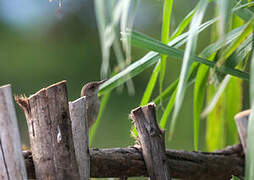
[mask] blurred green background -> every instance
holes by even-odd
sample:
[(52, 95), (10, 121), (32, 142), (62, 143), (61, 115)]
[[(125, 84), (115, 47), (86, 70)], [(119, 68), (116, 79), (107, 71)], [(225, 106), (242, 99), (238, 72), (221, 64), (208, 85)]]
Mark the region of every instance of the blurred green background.
[[(93, 0), (63, 0), (62, 8), (58, 7), (57, 0), (51, 3), (46, 0), (42, 1), (24, 0), (20, 1), (16, 0), (8, 1), (4, 0), (0, 0), (0, 85), (11, 84), (14, 94), (24, 94), (28, 96), (36, 92), (42, 88), (62, 80), (67, 80), (69, 100), (74, 100), (79, 97), (81, 88), (84, 83), (100, 79), (101, 52), (99, 38), (95, 18)], [(103, 148), (132, 146), (135, 142), (130, 135), (131, 121), (128, 117), (130, 111), (138, 106), (150, 75), (151, 69), (137, 76), (133, 79), (136, 91), (134, 96), (129, 96), (125, 87), (122, 92), (114, 90), (111, 95), (93, 143), (93, 147)], [(139, 0), (134, 25), (134, 30), (140, 31), (160, 40), (163, 0)], [(193, 150), (192, 95), (193, 97), (192, 87), (187, 92), (182, 110), (180, 114), (175, 133), (171, 142), (167, 141), (167, 148)], [(172, 30), (174, 30), (178, 24), (196, 4), (195, 0), (179, 0), (175, 2), (172, 16), (173, 22)], [(181, 65), (181, 61), (173, 59), (168, 59), (168, 64), (165, 86), (179, 75)], [(29, 146), (28, 135), (25, 118), (23, 112), (16, 106), (23, 144)], [(209, 32), (205, 31), (199, 38), (198, 48), (203, 47), (209, 43)], [(132, 53), (132, 62), (144, 56), (146, 52), (144, 50), (133, 48)], [(201, 122), (200, 146), (203, 150), (205, 131), (205, 121)], [(111, 64), (112, 70), (116, 63), (115, 56), (111, 52)], [(209, 12), (206, 17), (208, 19), (213, 7), (209, 7)], [(157, 93), (152, 97), (156, 97)]]

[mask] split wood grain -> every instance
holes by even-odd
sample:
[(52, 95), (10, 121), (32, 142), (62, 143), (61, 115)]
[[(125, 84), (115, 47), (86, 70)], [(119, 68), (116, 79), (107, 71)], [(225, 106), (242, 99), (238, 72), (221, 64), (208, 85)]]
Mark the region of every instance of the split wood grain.
[(138, 141), (140, 142), (142, 154), (143, 154), (146, 166), (149, 176), (153, 180), (170, 180), (170, 173), (167, 160), (166, 153), (164, 138), (164, 133), (159, 127), (156, 120), (156, 112), (154, 103), (151, 103), (146, 106), (136, 108), (136, 109), (132, 110), (131, 115), (138, 132)]
[(12, 91), (11, 89), (11, 85), (7, 85), (0, 87), (0, 180), (19, 179), (27, 179), (26, 169), (22, 152), (21, 141), (18, 126), (15, 108), (14, 108)]
[(75, 152), (79, 169), (80, 179), (84, 180), (88, 180), (90, 177), (90, 165), (89, 144), (89, 137), (88, 133), (89, 131), (87, 118), (86, 111), (86, 99), (85, 97), (81, 97), (75, 101), (69, 103), (70, 114), (72, 123), (73, 140), (74, 142)]
[(62, 81), (41, 90), (28, 98), (24, 97), (17, 97), (16, 101), (25, 113), (28, 126), (31, 148), (32, 149), (36, 178), (39, 179), (61, 180), (66, 179), (78, 180), (79, 178), (78, 168), (75, 156), (73, 140), (72, 136), (71, 123), (69, 112), (67, 93), (66, 81)]

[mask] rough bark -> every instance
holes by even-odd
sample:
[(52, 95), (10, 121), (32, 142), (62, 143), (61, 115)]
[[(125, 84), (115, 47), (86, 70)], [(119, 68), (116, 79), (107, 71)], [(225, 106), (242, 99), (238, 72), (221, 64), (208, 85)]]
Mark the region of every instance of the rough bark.
[(86, 112), (86, 99), (85, 97), (81, 97), (75, 101), (69, 103), (70, 114), (72, 123), (72, 129), (75, 152), (79, 169), (80, 179), (84, 180), (88, 180), (90, 176), (90, 162), (89, 147), (88, 124)]
[(59, 179), (79, 179), (78, 169), (75, 156), (74, 147), (72, 136), (71, 123), (69, 112), (67, 95), (66, 80), (43, 89), (28, 98), (22, 97), (17, 97), (16, 100), (25, 113), (28, 126), (31, 147), (33, 155), (34, 166), (37, 179), (52, 179), (50, 180)]
[(24, 159), (22, 155), (21, 141), (20, 138), (18, 126), (17, 122), (16, 113), (13, 102), (12, 90), (10, 85), (0, 87), (0, 180), (19, 179), (27, 179), (26, 169), (25, 166)]
[[(244, 176), (244, 157), (242, 147), (239, 143), (238, 145), (231, 146), (219, 151), (213, 152), (193, 152), (173, 150), (167, 150), (166, 155), (172, 178), (177, 178), (187, 180), (230, 180), (232, 175), (240, 177)], [(133, 177), (148, 176), (143, 158), (141, 152), (136, 148), (114, 148), (112, 149), (90, 149), (90, 165), (91, 163), (90, 172), (90, 176), (96, 178), (125, 177)], [(33, 174), (32, 157), (31, 153), (25, 151), (24, 155), (29, 178), (34, 178)]]
[(160, 130), (156, 120), (156, 115), (155, 104), (151, 103), (146, 106), (135, 108), (131, 113), (131, 116), (137, 129), (138, 133), (138, 141), (140, 142), (141, 148), (142, 153), (144, 158), (146, 167), (150, 178), (152, 179), (150, 180), (171, 180), (170, 176), (168, 164), (166, 156), (164, 137), (164, 131)]

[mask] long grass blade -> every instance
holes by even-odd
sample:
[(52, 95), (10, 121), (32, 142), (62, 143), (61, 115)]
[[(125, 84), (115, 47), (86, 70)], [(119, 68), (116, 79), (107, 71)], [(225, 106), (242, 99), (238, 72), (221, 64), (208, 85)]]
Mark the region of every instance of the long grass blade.
[(235, 114), (236, 114), (241, 111), (242, 105), (242, 80), (232, 77), (228, 84), (226, 89), (224, 93), (225, 95), (224, 102), (225, 106), (224, 107), (225, 109), (224, 116), (226, 127), (225, 131), (226, 137), (226, 145), (232, 145), (237, 143), (238, 141), (238, 135), (234, 119)]
[[(202, 52), (200, 56), (205, 57), (206, 57), (213, 53), (217, 51), (217, 48), (221, 48), (222, 46), (221, 44), (223, 43), (218, 43), (219, 41), (215, 43), (210, 46), (210, 49), (207, 48), (207, 49)], [(238, 34), (239, 36), (239, 32), (237, 32), (242, 30), (242, 26), (241, 28), (235, 30), (229, 33), (226, 39), (228, 39), (227, 42), (228, 43), (230, 43), (230, 39), (233, 39), (237, 37)], [(159, 97), (155, 99), (156, 100), (158, 100)], [(170, 94), (172, 93), (167, 93)], [(165, 99), (165, 96), (164, 97)]]
[(194, 91), (194, 101), (193, 106), (194, 124), (194, 148), (196, 152), (198, 149), (199, 127), (200, 121), (200, 114), (201, 114), (204, 102), (206, 86), (206, 82), (208, 78), (209, 71), (209, 67), (205, 66), (206, 65), (201, 65), (198, 70), (195, 82)]
[(231, 31), (226, 35), (224, 40), (222, 39), (220, 39), (214, 43), (213, 43), (206, 47), (203, 51), (203, 53), (205, 57), (209, 57), (210, 55), (216, 51), (217, 51), (223, 47), (224, 46), (229, 44), (233, 41), (239, 36), (240, 36), (240, 35), (242, 31), (245, 27), (244, 25), (242, 26), (241, 26)]
[[(149, 67), (158, 61), (159, 57), (158, 53), (151, 52), (139, 60), (132, 64), (115, 76), (111, 78), (105, 83), (104, 83), (99, 92), (99, 94), (103, 94), (108, 91), (109, 91), (123, 83), (132, 77), (140, 73), (145, 69)], [(132, 45), (156, 51), (160, 53), (164, 53), (171, 57), (174, 57), (178, 59), (183, 59), (183, 51), (175, 48), (172, 48), (161, 43), (160, 41), (149, 38), (140, 33), (131, 32), (131, 40)], [(235, 69), (231, 69), (226, 67), (221, 69), (224, 73), (234, 75), (242, 79), (249, 80), (249, 74)], [(221, 48), (221, 44), (219, 40), (213, 44), (202, 53), (201, 57), (209, 57), (213, 53)], [(180, 41), (182, 43), (186, 42), (186, 37), (189, 33), (185, 33), (174, 39), (175, 40), (170, 41), (168, 45), (178, 47)], [(226, 37), (227, 43), (225, 44), (230, 43), (230, 39), (236, 38), (239, 34), (243, 27), (240, 27), (230, 32)], [(206, 64), (210, 67), (214, 67), (214, 62), (208, 61), (204, 61), (204, 59), (196, 57), (192, 60)], [(211, 24), (217, 20), (212, 20), (208, 24), (204, 23), (204, 24), (200, 26), (199, 32), (207, 27)], [(128, 76), (129, 73), (132, 76)]]
[(177, 89), (175, 89), (170, 99), (164, 112), (160, 122), (160, 127), (164, 129), (165, 129), (166, 123), (170, 113), (171, 113), (172, 110), (174, 106)]
[[(233, 9), (234, 14), (238, 16), (242, 19), (247, 22), (248, 21), (253, 17), (253, 12), (247, 8), (241, 8), (237, 9)], [(233, 4), (235, 5), (239, 4), (240, 7), (242, 4), (242, 3), (237, 0), (233, 0)]]
[[(113, 49), (116, 56), (116, 59), (118, 63), (118, 68), (119, 66), (120, 70), (124, 69), (125, 65), (124, 59), (125, 59), (123, 52), (121, 48), (121, 45), (119, 40), (120, 38), (117, 32), (119, 32), (119, 28), (114, 24), (112, 24), (115, 37), (113, 41)], [(110, 5), (109, 8), (110, 6), (109, 12), (111, 20), (115, 17), (112, 16), (114, 16), (113, 11), (115, 3), (115, 0), (111, 0), (113, 1), (110, 1)]]
[(251, 19), (245, 26), (240, 35), (228, 46), (222, 54), (221, 57), (216, 64), (219, 67), (221, 67), (225, 62), (228, 57), (239, 47), (241, 43), (243, 43), (246, 39), (252, 32), (252, 27), (253, 21), (254, 19)]
[[(121, 19), (122, 21), (121, 28), (124, 28), (126, 31), (126, 22), (128, 19), (128, 14), (129, 10), (130, 2), (129, 0), (109, 1), (104, 1), (96, 0), (95, 5), (96, 19), (99, 31), (102, 53), (102, 57), (101, 74), (102, 78), (106, 78), (110, 69), (109, 63), (110, 53), (111, 46), (112, 46), (117, 37), (119, 32), (117, 31), (115, 30)], [(115, 52), (116, 50), (116, 45), (114, 48)], [(118, 47), (118, 51), (122, 50)], [(122, 63), (119, 65), (122, 66)], [(126, 49), (128, 48), (123, 48)]]
[(125, 69), (106, 81), (106, 82), (101, 85), (98, 94), (100, 95), (105, 94), (105, 93), (110, 91), (118, 86), (122, 84), (131, 78), (137, 75), (154, 64), (159, 61), (160, 56), (158, 53), (152, 52), (148, 52), (144, 57), (133, 63), (127, 67)]
[[(170, 57), (178, 59), (182, 59), (184, 55), (184, 53), (182, 50), (172, 47), (166, 45), (157, 40), (155, 40), (140, 33), (132, 32), (131, 35), (132, 40), (132, 44), (135, 46), (144, 48), (155, 51), (161, 53), (166, 54)], [(241, 79), (247, 80), (250, 78), (249, 77), (248, 73), (229, 67), (225, 66), (222, 66), (220, 70), (223, 73), (232, 75), (237, 77)], [(199, 63), (204, 64), (210, 67), (214, 67), (215, 66), (215, 62), (210, 61), (206, 59), (197, 56), (191, 55), (190, 54), (191, 61), (195, 61)], [(214, 52), (208, 52), (212, 54)]]
[[(228, 83), (228, 84), (212, 111), (209, 115), (207, 119), (207, 130), (206, 134), (207, 142), (207, 147), (209, 151), (224, 147), (226, 145), (236, 144), (237, 140), (236, 136), (237, 134), (235, 124), (233, 121), (233, 115), (240, 111), (241, 107), (241, 101), (242, 103), (241, 96), (242, 96), (241, 91), (241, 80), (232, 77)], [(241, 43), (234, 52), (230, 55), (225, 64), (226, 66), (230, 67), (234, 67), (240, 63), (245, 57), (248, 53), (247, 52), (249, 41), (249, 37)], [(235, 29), (227, 34), (231, 34), (235, 31), (237, 36), (232, 36), (232, 42), (236, 41), (239, 37), (243, 31), (245, 29), (246, 25), (240, 27), (241, 29), (240, 31), (236, 30), (240, 28)], [(217, 89), (213, 88), (214, 87), (209, 87), (208, 100), (214, 99)]]
[(125, 39), (126, 33), (127, 35), (127, 30), (129, 30), (133, 28), (134, 19), (135, 17), (137, 8), (139, 1), (122, 0), (123, 4), (124, 2), (124, 6), (123, 8), (124, 10), (122, 14), (120, 26), (121, 30), (121, 33), (123, 37), (122, 40), (121, 38), (122, 42), (123, 48), (126, 54), (126, 63), (128, 66), (131, 62), (131, 46), (130, 41), (129, 43), (126, 37)]
[(100, 122), (100, 120), (106, 107), (106, 105), (110, 97), (110, 94), (112, 93), (108, 92), (102, 97), (101, 101), (99, 113), (97, 119), (95, 123), (89, 131), (89, 145), (91, 148), (93, 140), (95, 135), (98, 128), (98, 126)]
[[(186, 32), (178, 36), (171, 40), (171, 38), (170, 39), (171, 41), (169, 42), (172, 43), (167, 45), (172, 46), (173, 43), (175, 47), (179, 47), (183, 45), (187, 40), (187, 38), (189, 35), (189, 31)], [(200, 33), (201, 32), (214, 23), (218, 20), (218, 18), (214, 18), (212, 19), (208, 21), (207, 21), (201, 25), (200, 26), (198, 30), (197, 29), (197, 33)], [(179, 41), (179, 39), (186, 39), (183, 41)], [(179, 33), (181, 32), (176, 32)]]
[(146, 105), (149, 101), (153, 90), (156, 83), (157, 78), (159, 73), (160, 68), (160, 64), (158, 62), (154, 69), (151, 76), (147, 86), (145, 92), (141, 101), (140, 106), (142, 106)]
[[(104, 92), (110, 91), (126, 81), (131, 78), (140, 73), (144, 70), (152, 65), (159, 60), (159, 54), (154, 52), (150, 52), (147, 54), (142, 58), (129, 66), (118, 74), (111, 78), (100, 87), (99, 95), (100, 93), (100, 95), (106, 93)], [(185, 43), (187, 39), (185, 38), (188, 36), (188, 32), (183, 34), (177, 37), (168, 43), (169, 46), (179, 47), (180, 46)], [(199, 27), (198, 32), (200, 32), (204, 30), (216, 21), (216, 19), (213, 19), (203, 24)], [(133, 32), (132, 33), (128, 33), (128, 37), (130, 40), (132, 45), (136, 45), (134, 44), (136, 43), (131, 41), (136, 40), (132, 35), (136, 33)], [(180, 51), (180, 56), (178, 57), (182, 58), (183, 56), (183, 51)], [(143, 42), (142, 37), (141, 39), (141, 46), (142, 48)], [(132, 36), (129, 38), (130, 34)], [(130, 77), (129, 73), (130, 74), (132, 75)], [(169, 47), (168, 46), (164, 45), (167, 47)], [(161, 43), (160, 40), (159, 43)]]
[[(161, 94), (156, 98), (155, 98), (153, 102), (156, 104), (161, 100), (165, 100), (169, 99), (166, 97), (170, 97), (170, 99), (160, 121), (160, 126), (161, 128), (165, 128), (167, 121), (168, 118), (173, 109), (175, 101), (176, 91), (177, 85), (178, 83), (178, 79), (177, 79), (165, 90), (164, 90), (162, 94)], [(188, 81), (187, 87), (191, 86), (193, 83), (196, 76), (196, 72), (197, 72), (199, 66), (197, 63), (193, 63), (189, 74), (187, 83)]]
[[(194, 89), (193, 113), (194, 127), (194, 148), (197, 152), (199, 145), (199, 127), (201, 118), (201, 114), (204, 102), (206, 92), (207, 88), (207, 83), (209, 72), (209, 68), (203, 65), (200, 65), (196, 77)], [(202, 57), (207, 58), (212, 61), (213, 61), (217, 53), (215, 49), (215, 48), (222, 47), (222, 43), (215, 47), (211, 43), (210, 48), (208, 48), (202, 51), (200, 55)], [(214, 26), (213, 26), (212, 29), (216, 27)], [(227, 34), (225, 37), (226, 40), (227, 36)]]
[(189, 24), (191, 21), (193, 17), (195, 10), (192, 10), (181, 22), (178, 27), (172, 34), (172, 35), (169, 40), (170, 41), (174, 39), (180, 35)]
[[(168, 86), (162, 93), (163, 94), (161, 94), (152, 101), (156, 104), (157, 104), (161, 101), (159, 100), (168, 100), (167, 96), (168, 97), (171, 97), (173, 93), (176, 88), (179, 81), (178, 77), (177, 79)], [(197, 63), (193, 63), (189, 74), (188, 77), (188, 86), (192, 85), (195, 80), (196, 74), (198, 70), (199, 64)]]
[[(224, 112), (223, 114), (224, 108), (223, 110), (224, 105), (224, 101), (223, 97), (225, 96), (223, 96), (218, 100), (217, 105), (217, 107), (212, 110), (212, 111), (207, 118), (206, 123), (206, 145), (207, 151), (213, 151), (217, 149), (223, 148), (225, 145), (225, 129)], [(216, 92), (216, 89), (212, 84), (208, 86), (207, 97), (207, 101), (211, 101), (211, 100)]]
[[(241, 95), (242, 97), (241, 90), (241, 80), (231, 77), (224, 92), (220, 96), (220, 97), (212, 111), (209, 115), (207, 119), (207, 131), (206, 135), (207, 141), (207, 147), (209, 151), (213, 151), (213, 150), (221, 148), (225, 146), (234, 144), (238, 141), (238, 137), (237, 132), (234, 121), (234, 116), (241, 108)], [(211, 84), (208, 89), (209, 89), (208, 97), (209, 101), (215, 97), (218, 92), (217, 88), (214, 88)]]
[(189, 34), (187, 42), (183, 60), (179, 81), (176, 94), (174, 112), (173, 110), (173, 115), (170, 128), (170, 132), (169, 134), (173, 135), (176, 120), (182, 104), (186, 88), (186, 81), (188, 73), (192, 63), (191, 56), (191, 54), (195, 51), (197, 38), (197, 32), (198, 28), (200, 25), (204, 15), (208, 2), (207, 0), (201, 0), (200, 2), (199, 0), (199, 5), (197, 10), (195, 13), (191, 23), (190, 26)]
[(231, 78), (230, 74), (229, 76), (228, 74), (221, 83), (218, 89), (218, 90), (212, 99), (208, 104), (209, 104), (202, 113), (201, 117), (204, 118), (211, 112), (217, 103), (219, 99), (224, 91), (224, 90), (228, 84), (228, 83)]
[[(234, 115), (241, 111), (242, 107), (242, 99), (243, 91), (242, 80), (232, 77), (224, 93), (225, 93), (225, 110), (224, 114), (226, 127), (225, 132), (226, 130), (226, 145), (230, 145), (238, 143), (238, 135), (236, 125), (234, 121)], [(240, 63), (247, 55), (247, 50), (252, 38), (249, 38), (253, 36), (251, 35), (244, 41), (238, 46), (236, 50), (229, 58), (226, 62), (226, 65), (233, 67), (234, 67)], [(238, 16), (233, 15), (232, 24), (232, 28), (236, 28), (237, 27), (242, 26), (243, 22)]]
[(157, 97), (152, 101), (156, 104), (157, 104), (162, 100), (166, 100), (167, 98), (168, 97), (173, 93), (176, 88), (178, 83), (178, 79), (176, 80), (167, 87), (169, 88), (167, 88)]
[[(165, 100), (169, 99), (166, 97), (170, 97), (170, 99), (160, 121), (160, 126), (163, 128), (165, 128), (167, 121), (168, 118), (174, 107), (175, 100), (177, 89), (177, 85), (179, 81), (179, 79), (176, 79), (163, 93), (154, 100), (154, 101), (156, 105), (161, 98), (161, 100)], [(187, 78), (187, 87), (188, 87), (193, 84), (194, 81), (196, 76), (196, 73), (199, 67), (199, 64), (197, 63), (193, 63), (191, 67), (190, 71)]]
[(220, 37), (224, 37), (226, 33), (228, 28), (229, 28), (230, 24), (229, 24), (231, 16), (231, 9), (232, 7), (231, 0), (216, 0), (218, 6), (219, 12), (219, 19), (220, 17), (219, 25), (219, 29)]
[[(165, 128), (167, 121), (168, 118), (173, 109), (175, 101), (176, 91), (177, 85), (178, 83), (178, 79), (177, 79), (172, 83), (171, 83), (169, 87), (165, 90), (156, 98), (155, 98), (153, 102), (156, 104), (158, 104), (160, 100), (165, 100), (169, 99), (166, 97), (170, 97), (170, 99), (160, 121), (160, 126), (161, 128)], [(193, 63), (189, 74), (188, 77), (188, 83), (187, 85), (188, 87), (193, 84), (196, 74), (197, 71), (199, 66), (197, 63)]]
[[(128, 29), (129, 30), (133, 28), (133, 25), (136, 13), (137, 8), (139, 1), (133, 1), (127, 0), (129, 1), (121, 0), (124, 2), (124, 6), (123, 9), (129, 9), (125, 11), (124, 10), (121, 19), (121, 25), (120, 23), (121, 33), (123, 37), (126, 33)], [(122, 42), (122, 45), (126, 55), (126, 65), (129, 65), (131, 62), (131, 44), (132, 43), (128, 42), (127, 38), (121, 38)], [(135, 93), (134, 84), (132, 80), (131, 79), (127, 81), (127, 88), (130, 95), (132, 95)]]
[[(238, 78), (237, 80), (231, 79), (228, 83), (227, 87), (221, 95), (220, 101), (219, 98), (215, 96), (217, 96), (221, 88), (213, 95), (212, 102), (206, 107), (208, 108), (210, 105), (210, 111), (213, 110), (212, 114), (208, 116), (207, 137), (207, 146), (209, 150), (217, 149), (226, 145), (232, 144), (236, 143), (237, 139), (236, 136), (237, 132), (235, 127), (234, 122), (232, 122), (233, 117), (241, 108), (241, 101), (242, 103), (241, 96), (242, 96), (241, 91), (241, 82)], [(241, 29), (241, 33), (235, 40), (235, 42), (242, 38), (241, 43), (236, 46), (231, 46), (234, 42), (228, 47), (233, 48), (238, 48), (234, 52), (225, 63), (227, 66), (234, 67), (240, 63), (247, 55), (251, 51), (250, 44), (250, 39), (252, 36), (250, 31), (244, 38), (240, 37), (245, 33), (244, 30), (249, 26), (248, 23), (242, 31)], [(213, 140), (209, 141), (208, 139), (217, 139), (220, 138), (220, 140)], [(207, 110), (205, 108), (204, 114)], [(216, 128), (216, 134), (214, 131)], [(217, 104), (215, 107), (215, 102)], [(217, 120), (220, 119), (220, 122)]]
[[(105, 33), (106, 26), (107, 22), (106, 15), (106, 3), (105, 1), (95, 0), (94, 6), (95, 4), (95, 10), (96, 20), (100, 37), (101, 46), (102, 52), (102, 61), (101, 72), (101, 76), (105, 78), (105, 74), (107, 73), (109, 67), (108, 66), (109, 58), (110, 54), (108, 45), (107, 45), (108, 40), (106, 40)], [(110, 36), (112, 36), (111, 34)]]
[(96, 121), (92, 127), (89, 131), (89, 144), (91, 148), (93, 140), (94, 139), (94, 135), (95, 135), (98, 128), (99, 123), (100, 125), (100, 120), (105, 109), (111, 93), (109, 92), (108, 92), (105, 94), (104, 95), (101, 100), (100, 110), (97, 118)]
[(251, 52), (252, 46), (252, 35), (248, 36), (247, 38), (236, 50), (229, 58), (226, 62), (225, 65), (229, 67), (234, 67), (244, 60), (245, 57)]
[(247, 2), (249, 3), (241, 4), (233, 8), (234, 11), (236, 11), (240, 9), (243, 9), (249, 7), (254, 6), (254, 2)]
[[(185, 41), (182, 39), (186, 39), (187, 35), (187, 33), (180, 35), (190, 22), (193, 16), (194, 12), (195, 11), (191, 11), (191, 14), (190, 12), (179, 25), (172, 35), (169, 40), (169, 45), (174, 45), (174, 47), (178, 47), (182, 45)], [(158, 64), (158, 67), (156, 66), (152, 74), (148, 83), (142, 99), (140, 104), (141, 106), (147, 104), (149, 101), (153, 90), (157, 80), (158, 72), (160, 67)], [(212, 21), (208, 21), (208, 22), (201, 25), (199, 31), (201, 31), (207, 27), (211, 24), (212, 24), (214, 20), (210, 20)], [(164, 93), (165, 95), (165, 92), (169, 92), (168, 91), (164, 91)], [(162, 96), (165, 97), (163, 94)], [(157, 101), (156, 105), (158, 103)], [(162, 100), (164, 99), (163, 97)], [(160, 95), (159, 97), (161, 97)], [(176, 38), (178, 39), (175, 39)]]
[[(251, 65), (250, 80), (250, 95), (251, 113), (249, 119), (248, 127), (247, 144), (247, 148), (245, 170), (245, 178), (246, 180), (250, 180), (254, 179), (254, 140), (254, 101), (254, 51), (252, 51)], [(254, 43), (254, 39), (253, 42), (251, 43)]]
[[(162, 26), (161, 39), (162, 43), (167, 44), (169, 40), (169, 35), (170, 23), (172, 8), (173, 4), (173, 0), (164, 0), (163, 17)], [(163, 83), (166, 70), (166, 61), (167, 55), (163, 54), (161, 55), (160, 68), (160, 81), (159, 85), (160, 93), (162, 93), (163, 89)]]
[[(129, 12), (131, 1), (129, 0), (120, 0), (122, 1), (121, 4), (123, 4), (124, 8), (123, 6), (123, 11), (122, 13), (120, 26), (122, 35), (123, 36), (126, 34), (128, 23), (128, 15), (133, 16), (135, 16), (135, 13), (133, 12), (129, 14)], [(130, 44), (128, 42), (126, 38), (123, 38), (122, 40), (122, 44), (124, 49), (126, 53), (126, 64), (129, 64), (131, 60), (130, 53), (131, 55), (130, 49), (131, 51), (130, 46)], [(128, 27), (130, 29), (132, 28), (132, 24), (131, 22), (131, 26)]]

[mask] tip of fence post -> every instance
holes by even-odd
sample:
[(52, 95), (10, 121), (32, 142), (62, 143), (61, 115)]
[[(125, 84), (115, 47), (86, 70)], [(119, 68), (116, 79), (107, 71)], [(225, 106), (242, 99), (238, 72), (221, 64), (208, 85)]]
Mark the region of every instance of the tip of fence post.
[(10, 88), (11, 86), (11, 84), (6, 84), (1, 86), (0, 85), (0, 89), (5, 88)]

